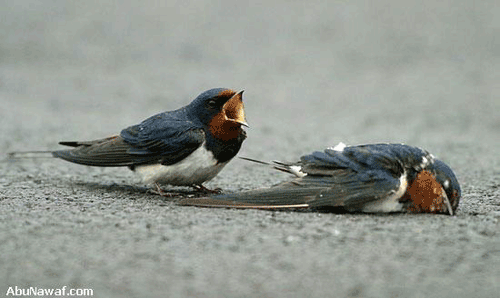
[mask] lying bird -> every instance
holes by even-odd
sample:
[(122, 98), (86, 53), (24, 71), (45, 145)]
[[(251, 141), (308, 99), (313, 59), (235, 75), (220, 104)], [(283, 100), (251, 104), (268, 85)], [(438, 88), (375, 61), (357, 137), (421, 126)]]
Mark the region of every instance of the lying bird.
[(48, 151), (14, 152), (9, 154), (14, 158), (24, 153), (50, 153), (55, 157), (74, 163), (91, 166), (108, 167), (127, 167), (141, 174), (146, 184), (155, 184), (160, 192), (159, 185), (190, 186), (203, 190), (207, 190), (202, 184), (216, 176), (222, 169), (237, 153), (246, 137), (246, 133), (241, 126), (247, 126), (242, 99), (243, 91), (237, 92), (224, 88), (217, 88), (203, 92), (188, 105), (177, 110), (164, 112), (153, 116), (136, 125), (123, 129), (120, 134), (106, 138), (92, 141), (76, 142), (60, 142), (59, 144), (75, 148), (64, 150)]
[(423, 213), (443, 213), (453, 215), (458, 207), (461, 195), (460, 186), (452, 170), (444, 163), (426, 151), (419, 148), (401, 144), (373, 144), (354, 146), (346, 146), (341, 143), (335, 147), (303, 156), (299, 162), (295, 163), (274, 162), (270, 163), (244, 158), (251, 161), (270, 165), (279, 170), (295, 175), (296, 179), (267, 188), (201, 198), (190, 198), (179, 201), (181, 205), (208, 207), (253, 208), (264, 209), (295, 208), (339, 208), (349, 212), (385, 213), (394, 212)]

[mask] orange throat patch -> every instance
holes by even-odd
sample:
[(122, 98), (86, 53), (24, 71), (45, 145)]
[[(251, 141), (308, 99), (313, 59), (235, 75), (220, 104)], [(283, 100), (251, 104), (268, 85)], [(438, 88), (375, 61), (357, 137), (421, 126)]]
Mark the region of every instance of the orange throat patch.
[(237, 138), (241, 132), (242, 128), (240, 123), (238, 123), (225, 119), (224, 112), (221, 112), (215, 116), (212, 120), (209, 125), (209, 131), (213, 134), (215, 138), (225, 141)]
[(447, 209), (444, 196), (447, 196), (443, 188), (436, 180), (435, 175), (428, 171), (422, 170), (416, 177), (409, 186), (404, 196), (404, 201), (408, 201), (412, 204), (408, 207), (408, 212), (421, 213), (443, 213)]

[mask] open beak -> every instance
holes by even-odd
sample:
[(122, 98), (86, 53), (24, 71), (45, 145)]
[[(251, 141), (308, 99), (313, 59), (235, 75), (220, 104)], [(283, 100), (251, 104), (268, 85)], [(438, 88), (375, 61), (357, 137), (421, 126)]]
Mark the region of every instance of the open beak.
[(242, 95), (244, 91), (243, 89), (231, 97), (223, 106), (222, 109), (224, 113), (226, 120), (237, 123), (244, 126), (249, 126), (246, 121), (245, 116), (244, 107), (242, 99)]

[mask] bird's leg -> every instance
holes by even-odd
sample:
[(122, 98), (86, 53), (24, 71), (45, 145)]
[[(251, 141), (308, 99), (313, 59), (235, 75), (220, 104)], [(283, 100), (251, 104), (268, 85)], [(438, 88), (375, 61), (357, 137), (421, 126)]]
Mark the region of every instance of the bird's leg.
[(193, 187), (199, 191), (206, 192), (206, 193), (219, 194), (223, 191), (221, 190), (223, 189), (217, 188), (213, 190), (209, 189), (204, 186), (200, 184), (201, 185), (193, 185)]

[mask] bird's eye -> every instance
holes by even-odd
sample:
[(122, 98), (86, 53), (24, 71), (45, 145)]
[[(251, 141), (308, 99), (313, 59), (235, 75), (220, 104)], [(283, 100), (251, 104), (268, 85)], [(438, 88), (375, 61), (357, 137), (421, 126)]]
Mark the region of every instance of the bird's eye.
[(217, 106), (217, 101), (214, 99), (212, 99), (208, 101), (208, 106), (212, 108), (218, 107)]

